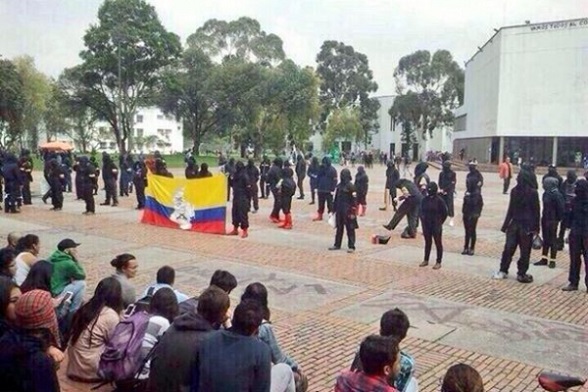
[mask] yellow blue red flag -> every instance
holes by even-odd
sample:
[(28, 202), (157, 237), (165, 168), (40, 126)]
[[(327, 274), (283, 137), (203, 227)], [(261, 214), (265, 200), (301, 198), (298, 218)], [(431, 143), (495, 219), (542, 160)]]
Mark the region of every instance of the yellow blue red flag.
[(148, 186), (145, 191), (146, 199), (141, 222), (160, 226), (216, 234), (225, 234), (227, 188), (226, 177), (220, 174), (205, 178), (197, 179), (171, 178), (155, 175), (148, 173)]

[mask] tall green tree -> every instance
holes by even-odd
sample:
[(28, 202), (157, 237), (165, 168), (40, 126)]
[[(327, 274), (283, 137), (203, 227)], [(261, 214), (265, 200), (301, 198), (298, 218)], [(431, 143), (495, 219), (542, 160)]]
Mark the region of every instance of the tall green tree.
[(112, 128), (116, 142), (121, 153), (127, 150), (127, 142), (132, 136), (134, 114), (139, 107), (151, 104), (155, 101), (155, 90), (160, 81), (163, 69), (173, 63), (181, 54), (181, 46), (178, 36), (167, 31), (160, 21), (154, 7), (143, 0), (105, 0), (98, 12), (98, 23), (89, 27), (84, 36), (85, 50), (81, 52), (82, 64), (69, 70), (70, 76), (78, 80), (76, 94), (81, 101), (95, 112), (98, 118), (108, 121)]
[(323, 150), (327, 151), (335, 146), (336, 142), (340, 140), (345, 141), (357, 142), (361, 141), (364, 136), (361, 121), (361, 115), (358, 108), (348, 107), (334, 110), (329, 119), (323, 140)]
[(0, 147), (12, 146), (20, 137), (22, 129), (23, 112), (25, 104), (25, 97), (23, 91), (23, 82), (15, 66), (11, 61), (4, 59), (0, 59)]

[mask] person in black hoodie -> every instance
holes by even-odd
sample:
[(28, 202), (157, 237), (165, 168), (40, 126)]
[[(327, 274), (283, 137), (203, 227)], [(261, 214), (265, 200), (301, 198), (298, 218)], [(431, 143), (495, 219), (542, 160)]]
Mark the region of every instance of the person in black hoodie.
[(403, 201), (388, 224), (383, 226), (388, 230), (394, 230), (406, 215), (408, 224), (401, 235), (402, 238), (416, 238), (416, 232), (417, 228), (416, 221), (418, 221), (420, 205), (423, 198), (423, 194), (417, 188), (414, 182), (407, 179), (400, 179), (396, 184), (396, 188), (401, 189), (401, 195), (396, 197), (397, 201)]
[(280, 223), (281, 197), (280, 199), (278, 184), (282, 177), (283, 163), (282, 159), (278, 157), (279, 158), (274, 159), (272, 166), (268, 172), (266, 181), (271, 191), (272, 195), (274, 199), (272, 211), (270, 215), (270, 220), (274, 223)]
[(137, 201), (137, 205), (136, 209), (139, 210), (143, 209), (145, 206), (145, 189), (147, 185), (147, 168), (144, 160), (140, 159), (134, 163), (133, 168), (133, 178), (132, 180), (135, 187), (135, 193)]
[(31, 196), (31, 192), (30, 185), (33, 180), (32, 176), (33, 164), (32, 158), (30, 156), (30, 151), (26, 149), (22, 149), (19, 161), (19, 167), (21, 174), (22, 193), (23, 205), (32, 205)]
[(545, 179), (551, 177), (556, 179), (557, 181), (557, 188), (559, 189), (561, 188), (563, 183), (563, 179), (559, 174), (557, 171), (556, 165), (554, 164), (550, 164), (548, 168), (548, 172), (544, 175), (542, 179), (542, 183), (544, 184)]
[(466, 185), (466, 191), (463, 202), (462, 209), (463, 222), (465, 231), (465, 235), (464, 248), (461, 254), (473, 256), (474, 254), (477, 235), (476, 228), (477, 230), (477, 224), (483, 208), (483, 199), (478, 185), (478, 181), (473, 177)]
[(400, 178), (400, 174), (393, 160), (387, 162), (386, 176), (386, 180), (384, 198), (384, 206), (378, 209), (385, 212), (391, 199), (394, 211), (397, 211), (397, 202), (395, 201), (397, 193), (396, 192), (396, 187), (395, 185)]
[(425, 241), (424, 260), (419, 266), (424, 267), (429, 266), (429, 260), (433, 239), (437, 252), (436, 262), (433, 268), (436, 270), (441, 268), (443, 254), (442, 235), (442, 227), (448, 215), (446, 202), (438, 195), (438, 185), (434, 182), (430, 182), (427, 186), (427, 196), (422, 200), (420, 212), (420, 216), (422, 224), (422, 228)]
[(198, 178), (198, 167), (196, 161), (193, 157), (189, 157), (187, 160), (187, 165), (185, 169), (185, 175), (186, 179), (191, 179)]
[(477, 162), (473, 160), (468, 163), (468, 173), (466, 176), (466, 185), (470, 179), (475, 180), (475, 181), (480, 191), (483, 186), (484, 182), (484, 178), (480, 172), (477, 168)]
[(577, 179), (577, 175), (575, 170), (569, 170), (567, 173), (566, 180), (562, 184), (560, 191), (564, 198), (565, 203), (564, 214), (562, 220), (560, 224), (559, 234), (557, 240), (557, 246), (558, 250), (564, 250), (564, 239), (566, 230), (571, 227), (572, 213), (572, 205), (573, 201), (576, 196), (575, 189)]
[(117, 188), (118, 168), (112, 160), (108, 154), (103, 154), (102, 178), (104, 182), (105, 192), (105, 202), (99, 204), (105, 206), (110, 205), (112, 199), (112, 205), (113, 207), (118, 205), (117, 192)]
[[(541, 224), (543, 238), (542, 257), (539, 261), (534, 263), (535, 266), (543, 266), (547, 265), (551, 268), (556, 268), (557, 244), (557, 227), (563, 216), (565, 205), (563, 196), (559, 190), (557, 177), (550, 176), (543, 178), (543, 184), (544, 192), (542, 197), (543, 205)], [(550, 256), (549, 263), (547, 259), (548, 251)]]
[(232, 214), (232, 220), (233, 230), (227, 234), (230, 235), (239, 235), (238, 229), (241, 227), (241, 238), (248, 238), (248, 229), (249, 227), (248, 214), (250, 207), (251, 185), (245, 166), (242, 161), (238, 161), (235, 166), (235, 170), (232, 182), (233, 193)]
[(334, 209), (336, 216), (336, 233), (334, 246), (329, 248), (329, 250), (340, 250), (342, 242), (344, 228), (347, 232), (348, 244), (348, 253), (353, 253), (355, 250), (355, 231), (358, 227), (357, 220), (357, 208), (356, 189), (352, 182), (352, 177), (349, 169), (343, 169), (340, 174), (340, 181), (336, 188), (334, 204)]
[(330, 158), (324, 157), (319, 170), (317, 186), (318, 198), (318, 207), (317, 214), (313, 221), (322, 221), (326, 203), (328, 212), (330, 215), (333, 211), (333, 193), (337, 186), (337, 171), (331, 164)]
[(428, 168), (428, 163), (424, 162), (420, 162), (415, 166), (414, 177), (414, 183), (424, 196), (426, 197), (428, 184), (430, 183), (430, 179), (426, 171)]
[(51, 192), (52, 203), (53, 207), (52, 206), (51, 210), (56, 211), (61, 211), (63, 207), (63, 187), (65, 180), (65, 176), (63, 172), (63, 169), (56, 159), (52, 159), (50, 162), (49, 181)]
[(96, 176), (96, 169), (86, 156), (78, 157), (76, 168), (76, 193), (79, 193), (81, 197), (85, 202), (85, 209), (84, 215), (95, 215), (95, 203), (93, 195), (93, 187)]
[(367, 196), (369, 185), (369, 178), (365, 171), (364, 166), (359, 166), (357, 169), (357, 173), (355, 177), (355, 185), (357, 194), (358, 210), (358, 216), (365, 216), (367, 209)]
[(582, 256), (584, 259), (584, 263), (586, 275), (585, 280), (586, 287), (588, 288), (588, 181), (585, 179), (576, 180), (575, 191), (576, 197), (573, 199), (571, 209), (571, 221), (569, 239), (570, 265), (569, 274), (569, 284), (562, 291), (574, 291), (578, 290), (582, 261)]
[(251, 204), (253, 204), (253, 208), (252, 213), (257, 213), (259, 209), (259, 189), (258, 184), (260, 176), (260, 171), (256, 166), (253, 159), (249, 159), (246, 168), (247, 174), (250, 181), (251, 191)]
[(153, 353), (150, 370), (148, 390), (152, 392), (166, 391), (171, 392), (178, 392), (189, 390), (191, 379), (191, 371), (195, 365), (196, 353), (201, 342), (215, 330), (219, 329), (226, 319), (230, 304), (230, 300), (228, 294), (216, 286), (210, 286), (199, 295), (198, 299), (197, 312), (189, 311), (176, 318), (170, 327), (161, 338)]
[(260, 181), (261, 195), (262, 199), (268, 199), (270, 191), (267, 182), (267, 174), (270, 169), (271, 165), (270, 161), (266, 155), (264, 155), (260, 164)]
[(198, 173), (197, 178), (203, 178), (212, 177), (212, 173), (209, 170), (208, 164), (205, 162), (203, 163), (202, 163), (200, 167), (200, 171)]
[(285, 216), (284, 222), (280, 223), (278, 227), (286, 229), (292, 229), (292, 218), (291, 211), (292, 199), (295, 193), (296, 189), (296, 184), (293, 179), (294, 172), (291, 168), (287, 167), (282, 170), (283, 176), (280, 187), (281, 206)]
[(441, 196), (445, 202), (447, 206), (448, 214), (449, 219), (450, 217), (449, 225), (452, 226), (454, 225), (453, 217), (454, 219), (454, 197), (456, 182), (456, 174), (451, 168), (451, 162), (447, 160), (442, 163), (442, 170), (439, 174), (439, 181), (438, 185), (440, 189)]
[(297, 185), (299, 190), (300, 196), (296, 199), (301, 200), (305, 199), (304, 198), (304, 191), (303, 182), (306, 176), (307, 168), (307, 163), (305, 159), (302, 154), (297, 154), (297, 160), (295, 169), (297, 178)]
[(227, 201), (230, 201), (230, 192), (232, 187), (232, 183), (233, 181), (236, 168), (235, 166), (235, 162), (234, 158), (230, 158), (228, 162), (223, 166), (223, 171), (227, 178)]
[(18, 207), (18, 200), (20, 196), (21, 180), (22, 180), (16, 157), (13, 153), (7, 153), (5, 157), (2, 169), (2, 174), (4, 179), (5, 193), (5, 198), (4, 200), (6, 213), (18, 213), (21, 211)]
[(312, 157), (311, 162), (307, 170), (307, 174), (310, 179), (311, 197), (311, 201), (308, 205), (315, 205), (315, 199), (316, 191), (318, 187), (318, 177), (320, 169), (320, 165), (317, 157)]
[(82, 186), (81, 182), (82, 178), (79, 173), (80, 161), (80, 157), (76, 157), (73, 164), (72, 169), (76, 174), (75, 175), (74, 183), (75, 185), (76, 200), (81, 200), (83, 199), (82, 190)]
[(517, 185), (511, 190), (509, 204), (505, 220), (502, 226), (501, 231), (506, 234), (506, 241), (502, 255), (500, 269), (493, 277), (495, 279), (506, 279), (513, 256), (518, 246), (520, 249), (520, 257), (518, 263), (517, 281), (521, 283), (532, 283), (533, 277), (527, 273), (529, 266), (529, 262), (533, 237), (539, 233), (540, 225), (540, 207), (538, 194), (537, 190), (534, 186), (532, 174), (525, 170), (521, 170), (517, 177)]

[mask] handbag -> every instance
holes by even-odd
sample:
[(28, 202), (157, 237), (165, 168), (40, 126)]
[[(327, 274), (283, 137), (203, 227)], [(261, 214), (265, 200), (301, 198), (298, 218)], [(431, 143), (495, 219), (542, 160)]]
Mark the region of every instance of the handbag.
[(336, 228), (336, 213), (331, 213), (329, 216), (328, 220), (328, 224), (333, 228)]
[(543, 246), (543, 241), (540, 235), (538, 233), (533, 239), (532, 245), (532, 249), (537, 250), (541, 249)]

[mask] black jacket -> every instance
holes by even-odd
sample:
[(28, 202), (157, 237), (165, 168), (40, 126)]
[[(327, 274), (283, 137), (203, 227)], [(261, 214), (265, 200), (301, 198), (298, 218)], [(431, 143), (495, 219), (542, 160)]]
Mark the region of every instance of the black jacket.
[(385, 187), (388, 189), (394, 189), (396, 183), (400, 178), (400, 174), (397, 168), (393, 165), (389, 165), (386, 170), (386, 183)]
[(257, 184), (260, 178), (260, 171), (254, 164), (249, 166), (249, 163), (246, 167), (246, 171), (248, 176), (251, 183), (252, 184)]
[(198, 178), (198, 166), (194, 163), (189, 163), (185, 170), (185, 175), (186, 179), (191, 179)]
[(576, 191), (577, 197), (572, 202), (572, 213), (571, 230), (570, 235), (579, 236), (586, 238), (588, 235), (588, 182), (583, 179), (578, 181), (577, 182), (577, 187)]
[(456, 173), (450, 169), (446, 170), (445, 167), (439, 174), (438, 186), (441, 191), (446, 194), (453, 194), (455, 190), (456, 180)]
[(429, 229), (436, 231), (440, 230), (448, 215), (447, 205), (443, 199), (438, 195), (430, 195), (423, 198), (421, 203), (420, 216), (423, 227)]
[(311, 164), (308, 166), (307, 173), (307, 174), (310, 178), (310, 184), (313, 189), (317, 188), (318, 186), (318, 177), (320, 169), (320, 164), (319, 166), (318, 161), (315, 165), (311, 160)]
[(342, 217), (344, 221), (351, 220), (356, 220), (355, 216), (357, 211), (357, 202), (355, 193), (356, 191), (355, 187), (353, 183), (350, 182), (345, 184), (341, 183), (337, 184), (333, 208), (336, 213), (338, 217)]
[(295, 169), (296, 175), (299, 180), (303, 179), (306, 177), (307, 165), (306, 161), (304, 158), (300, 157), (297, 161)]
[(483, 205), (484, 205), (482, 196), (478, 189), (477, 191), (471, 192), (467, 192), (464, 197), (462, 208), (462, 214), (464, 218), (469, 217), (479, 217), (483, 209)]
[(547, 222), (560, 222), (563, 218), (565, 206), (564, 198), (563, 197), (557, 188), (553, 189), (553, 190), (544, 192), (542, 197), (543, 205), (542, 217), (542, 221)]
[(318, 192), (329, 193), (334, 192), (337, 185), (337, 171), (331, 164), (331, 160), (325, 157), (319, 169), (317, 187)]
[(483, 175), (476, 169), (469, 171), (466, 177), (466, 184), (470, 181), (474, 181), (474, 179), (477, 184), (481, 184), (477, 187), (481, 188), (483, 187), (484, 181)]
[(363, 195), (367, 195), (369, 186), (369, 178), (366, 172), (364, 171), (359, 171), (359, 169), (355, 177), (355, 186), (357, 193)]
[(236, 171), (233, 177), (232, 185), (233, 191), (233, 196), (234, 200), (242, 199), (249, 199), (251, 192), (251, 184), (245, 168), (244, 168), (239, 171)]
[(520, 172), (517, 178), (518, 183), (511, 191), (508, 209), (501, 231), (505, 231), (513, 224), (518, 224), (529, 233), (533, 232), (538, 234), (540, 225), (540, 207), (538, 194), (537, 190), (533, 187), (532, 179), (530, 175), (525, 175), (526, 178), (521, 180), (522, 175), (525, 172)]
[(272, 165), (267, 174), (266, 182), (270, 185), (270, 188), (275, 190), (276, 186), (282, 177), (282, 168), (281, 168), (275, 164), (273, 165)]
[(549, 168), (547, 173), (543, 176), (542, 181), (542, 182), (546, 180), (544, 179), (551, 177), (555, 178), (558, 182), (558, 188), (562, 188), (561, 187), (563, 183), (563, 178), (558, 174), (557, 170), (553, 168)]
[(264, 159), (260, 164), (260, 178), (264, 181), (266, 181), (267, 175), (268, 171), (269, 172), (271, 165), (271, 164), (268, 159)]

